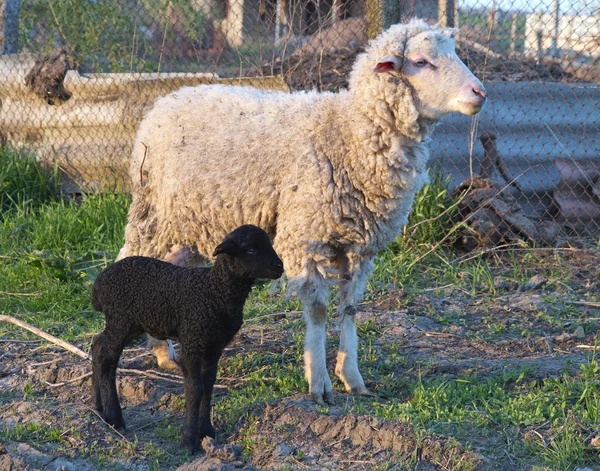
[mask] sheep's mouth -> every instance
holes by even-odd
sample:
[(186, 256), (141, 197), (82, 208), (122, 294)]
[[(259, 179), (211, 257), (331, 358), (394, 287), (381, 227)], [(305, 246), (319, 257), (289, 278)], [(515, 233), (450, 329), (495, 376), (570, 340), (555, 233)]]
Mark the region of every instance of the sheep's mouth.
[(459, 100), (458, 103), (467, 111), (462, 111), (466, 114), (473, 115), (479, 113), (482, 109), (487, 100), (485, 98), (481, 98), (475, 101), (467, 101)]

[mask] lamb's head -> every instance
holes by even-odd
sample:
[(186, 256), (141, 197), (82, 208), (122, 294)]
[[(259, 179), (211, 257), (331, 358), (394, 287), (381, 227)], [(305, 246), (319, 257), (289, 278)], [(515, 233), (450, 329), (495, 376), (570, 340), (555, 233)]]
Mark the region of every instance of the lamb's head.
[(222, 243), (217, 246), (213, 255), (216, 259), (216, 263), (227, 268), (236, 277), (256, 279), (261, 278), (276, 279), (282, 276), (284, 270), (282, 262), (275, 251), (267, 234), (263, 229), (252, 225), (243, 225), (228, 234)]
[(413, 20), (407, 24), (394, 25), (370, 42), (365, 52), (357, 59), (350, 81), (350, 90), (368, 100), (384, 100), (398, 120), (406, 122), (419, 117), (434, 121), (451, 112), (458, 112), (469, 115), (478, 114), (486, 101), (486, 92), (482, 84), (468, 69), (455, 53), (455, 43), (454, 36), (458, 30), (452, 28), (438, 29), (420, 20)]

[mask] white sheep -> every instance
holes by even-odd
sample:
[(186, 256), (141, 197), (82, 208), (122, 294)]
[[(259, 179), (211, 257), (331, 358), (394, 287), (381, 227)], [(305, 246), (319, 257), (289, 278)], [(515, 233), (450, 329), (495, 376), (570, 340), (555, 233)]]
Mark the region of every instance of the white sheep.
[[(128, 218), (125, 244), (119, 257), (134, 255), (157, 257), (184, 265), (202, 264), (227, 233), (241, 224), (255, 224), (268, 231), (285, 266), (290, 288), (295, 291), (306, 308), (305, 373), (312, 399), (319, 404), (333, 401), (332, 385), (326, 366), (325, 346), (328, 288), (334, 283), (339, 283), (341, 326), (339, 351), (335, 371), (349, 393), (369, 395), (357, 364), (356, 303), (361, 299), (375, 256), (399, 235), (407, 220), (415, 194), (427, 180), (428, 151), (425, 142), (435, 123), (446, 113), (459, 112), (470, 115), (480, 112), (487, 98), (484, 88), (455, 54), (454, 29), (437, 29), (420, 20), (394, 26), (379, 35), (356, 60), (347, 90), (337, 93), (299, 92), (290, 94), (239, 87), (201, 86), (181, 89), (159, 100), (140, 124), (129, 168), (133, 186), (133, 199)], [(153, 342), (159, 362), (165, 365), (174, 357), (165, 343)]]

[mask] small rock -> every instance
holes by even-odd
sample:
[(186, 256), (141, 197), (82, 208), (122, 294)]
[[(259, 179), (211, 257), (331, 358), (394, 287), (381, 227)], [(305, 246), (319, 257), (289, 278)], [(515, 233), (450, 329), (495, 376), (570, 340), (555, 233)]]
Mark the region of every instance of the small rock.
[(72, 463), (68, 461), (61, 458), (57, 458), (57, 459), (51, 462), (45, 469), (56, 471), (81, 471), (81, 468), (76, 466)]
[(564, 342), (569, 340), (573, 336), (569, 333), (565, 332), (565, 333), (559, 335), (553, 338), (557, 342)]
[(284, 458), (288, 456), (292, 453), (292, 449), (284, 443), (279, 443), (276, 447), (273, 453), (273, 456), (279, 458)]
[(499, 276), (498, 276), (494, 278), (494, 287), (498, 290), (506, 290), (508, 287), (508, 283), (503, 279)]
[(356, 40), (352, 40), (351, 42), (350, 40), (349, 46), (350, 48), (355, 49), (359, 47), (360, 45)]
[(582, 326), (578, 326), (575, 330), (573, 334), (573, 336), (579, 339), (585, 338), (585, 332)]
[(525, 285), (525, 289), (529, 290), (533, 290), (538, 289), (543, 286), (546, 282), (545, 278), (541, 275), (537, 274), (535, 275), (529, 279)]
[(598, 433), (593, 437), (591, 438), (590, 443), (591, 446), (596, 448), (600, 448), (600, 433)]

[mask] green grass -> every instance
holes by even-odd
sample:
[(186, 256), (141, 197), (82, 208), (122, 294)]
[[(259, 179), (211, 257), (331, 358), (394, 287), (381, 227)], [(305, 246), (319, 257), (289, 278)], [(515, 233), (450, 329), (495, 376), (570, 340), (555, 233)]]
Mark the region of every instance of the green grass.
[[(464, 445), (486, 443), (484, 453), (515, 456), (519, 462), (555, 471), (600, 463), (600, 456), (585, 444), (583, 426), (596, 431), (600, 425), (599, 368), (593, 358), (576, 375), (530, 381), (526, 371), (510, 371), (491, 377), (428, 377), (412, 374), (420, 366), (408, 361), (399, 343), (379, 344), (385, 326), (369, 320), (359, 325), (361, 368), (380, 396), (377, 400), (340, 395), (343, 406), (351, 412), (411, 423), (419, 433), (457, 437)], [(54, 170), (42, 171), (28, 154), (0, 148), (0, 313), (16, 316), (59, 337), (88, 349), (92, 334), (102, 329), (102, 315), (91, 311), (90, 288), (96, 273), (113, 261), (122, 244), (129, 200), (128, 196), (88, 194), (79, 201), (63, 199), (57, 189)], [(480, 258), (466, 262), (456, 262), (447, 228), (452, 214), (444, 179), (437, 178), (418, 195), (406, 234), (378, 256), (376, 270), (368, 285), (367, 300), (376, 301), (397, 287), (404, 288), (409, 295), (397, 302), (407, 304), (421, 288), (434, 288), (452, 284), (468, 297), (482, 296), (481, 319), (486, 330), (477, 336), (491, 340), (503, 336), (529, 335), (521, 323), (509, 327), (496, 321), (492, 312), (496, 294), (493, 282), (497, 269), (492, 260)], [(220, 430), (246, 446), (247, 451), (264, 445), (256, 442), (251, 425), (239, 430), (239, 424), (259, 413), (265, 405), (308, 389), (302, 373), (303, 332), (301, 315), (291, 314), (274, 330), (282, 339), (270, 339), (273, 345), (281, 344), (281, 350), (250, 350), (242, 354), (228, 353), (221, 362), (219, 376), (236, 385), (215, 400), (214, 420)], [(160, 448), (165, 442), (178, 451), (179, 423), (169, 419), (147, 441), (121, 444), (125, 449), (111, 448), (110, 454), (94, 443), (89, 448), (89, 455), (102, 464), (120, 456), (145, 455), (153, 468), (185, 462), (185, 454)], [(273, 336), (271, 313), (301, 310), (298, 300), (285, 301), (283, 295), (268, 297), (269, 284), (261, 282), (246, 305), (246, 326), (260, 344), (263, 331)], [(66, 432), (41, 423), (1, 428), (0, 437), (9, 440), (64, 444)], [(541, 269), (535, 253), (507, 255), (503, 275), (521, 283)], [(580, 282), (559, 265), (543, 269), (546, 277), (555, 289), (547, 293), (547, 301), (556, 301), (565, 290), (571, 290)], [(536, 321), (560, 328), (564, 319), (581, 314), (567, 305), (538, 313)], [(426, 314), (446, 326), (467, 326), (474, 320), (463, 312), (450, 310), (443, 316), (432, 307)], [(31, 398), (41, 399), (35, 386), (29, 385), (18, 399), (7, 393), (0, 394), (0, 404)], [(0, 325), (0, 338), (36, 338), (13, 326)], [(545, 423), (547, 442), (543, 443), (537, 435), (523, 432)], [(181, 414), (182, 400), (170, 405), (173, 414)], [(338, 339), (328, 336), (328, 350), (333, 351)], [(590, 294), (589, 300), (598, 302), (598, 295)]]

